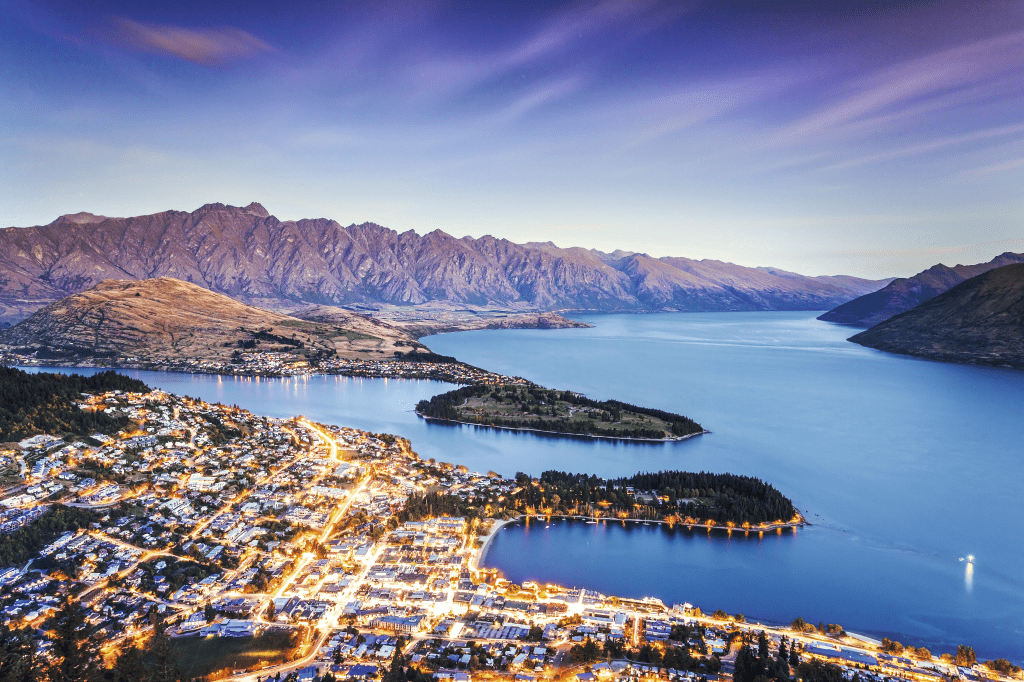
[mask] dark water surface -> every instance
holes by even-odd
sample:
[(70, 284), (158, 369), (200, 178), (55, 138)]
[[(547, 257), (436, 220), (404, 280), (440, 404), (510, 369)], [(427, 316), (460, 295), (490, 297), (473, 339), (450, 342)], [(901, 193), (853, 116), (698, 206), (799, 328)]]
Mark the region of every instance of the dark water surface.
[[(502, 330), (440, 335), (425, 340), (433, 350), (496, 371), (523, 376), (541, 384), (684, 413), (714, 433), (674, 444), (632, 444), (554, 438), (464, 426), (430, 425), (411, 412), (417, 401), (453, 387), (435, 382), (314, 377), (306, 379), (248, 379), (131, 371), (150, 385), (281, 417), (299, 414), (321, 421), (405, 435), (420, 455), (507, 474), (557, 469), (609, 476), (668, 468), (748, 474), (766, 479), (792, 498), (813, 524), (794, 533), (749, 538), (665, 529), (657, 525), (593, 525), (565, 522), (508, 527), (496, 537), (485, 561), (513, 579), (559, 582), (627, 596), (649, 595), (784, 623), (799, 615), (810, 621), (837, 622), (854, 631), (885, 634), (941, 652), (967, 642), (983, 657), (1024, 658), (1024, 372), (926, 362), (872, 351), (844, 341), (851, 330), (816, 321), (813, 313), (719, 313), (589, 316), (593, 330)], [(972, 573), (959, 557), (976, 556)]]

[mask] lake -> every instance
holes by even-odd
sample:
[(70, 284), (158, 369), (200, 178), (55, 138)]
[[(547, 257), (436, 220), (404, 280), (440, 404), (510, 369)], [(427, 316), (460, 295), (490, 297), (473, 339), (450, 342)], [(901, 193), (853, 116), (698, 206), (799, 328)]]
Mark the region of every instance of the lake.
[[(935, 363), (882, 353), (845, 342), (852, 330), (815, 320), (814, 312), (575, 316), (595, 325), (594, 329), (485, 331), (440, 335), (424, 340), (433, 350), (494, 371), (523, 376), (541, 384), (678, 412), (697, 420), (713, 433), (680, 443), (636, 444), (558, 438), (473, 427), (429, 424), (411, 412), (417, 401), (453, 387), (438, 382), (315, 377), (300, 379), (252, 379), (146, 372), (128, 372), (158, 387), (281, 417), (301, 414), (317, 420), (407, 436), (420, 455), (506, 474), (554, 469), (614, 476), (661, 469), (724, 471), (764, 478), (792, 498), (813, 525), (791, 533), (749, 538), (665, 529), (657, 525), (591, 525), (569, 522), (510, 526), (497, 535), (484, 563), (501, 568), (509, 579), (557, 582), (628, 596), (656, 595), (668, 603), (689, 601), (709, 612), (718, 609), (782, 623), (799, 616), (946, 652), (960, 643), (972, 644), (981, 656), (1024, 661), (1024, 503), (1019, 492), (1024, 465), (1024, 372)], [(972, 570), (959, 558), (975, 555)]]

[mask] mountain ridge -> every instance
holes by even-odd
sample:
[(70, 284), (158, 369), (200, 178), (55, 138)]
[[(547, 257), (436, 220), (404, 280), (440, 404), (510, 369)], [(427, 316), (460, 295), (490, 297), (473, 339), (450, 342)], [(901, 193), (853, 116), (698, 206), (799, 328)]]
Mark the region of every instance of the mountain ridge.
[(841, 305), (818, 317), (819, 320), (860, 327), (872, 327), (935, 297), (971, 278), (996, 268), (1011, 264), (1024, 262), (1024, 254), (1005, 252), (985, 263), (949, 267), (939, 263), (911, 277), (895, 279), (883, 288), (867, 294)]
[(345, 227), (327, 218), (280, 221), (256, 201), (243, 208), (213, 202), (190, 212), (172, 210), (144, 216), (112, 218), (83, 213), (63, 216), (45, 226), (0, 229), (0, 320), (14, 322), (67, 295), (83, 291), (103, 280), (170, 277), (190, 282), (254, 306), (283, 311), (309, 305), (346, 306), (381, 303), (411, 307), (441, 300), (462, 306), (495, 306), (532, 312), (563, 311), (622, 312), (827, 309), (880, 287), (886, 282), (847, 277), (808, 277), (775, 269), (749, 268), (719, 261), (653, 257), (621, 250), (610, 254), (577, 247), (561, 248), (549, 243), (523, 245), (491, 236), (457, 238), (437, 229), (422, 236), (411, 230), (402, 233), (370, 222)]
[(917, 356), (934, 360), (1024, 368), (1024, 262), (992, 269), (969, 279), (906, 312), (902, 313), (850, 338), (854, 343), (890, 352)]

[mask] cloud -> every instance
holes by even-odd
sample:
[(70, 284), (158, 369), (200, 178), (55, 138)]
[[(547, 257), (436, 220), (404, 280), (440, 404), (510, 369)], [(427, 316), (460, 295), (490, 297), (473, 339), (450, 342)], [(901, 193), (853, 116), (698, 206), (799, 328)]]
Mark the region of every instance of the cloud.
[(914, 145), (887, 150), (850, 159), (825, 167), (819, 170), (828, 171), (847, 168), (875, 162), (891, 160), (924, 154), (949, 147), (992, 138), (1024, 133), (1024, 124), (1018, 124), (976, 131), (960, 135), (946, 137)]
[[(878, 124), (886, 125), (893, 116), (907, 110), (916, 114), (926, 114), (935, 108), (961, 105), (972, 99), (992, 95), (979, 84), (991, 84), (1004, 76), (1016, 81), (1024, 62), (1024, 31), (1016, 31), (970, 43), (913, 59), (881, 70), (854, 83), (853, 92), (791, 126), (784, 137), (792, 140), (857, 126), (873, 116)], [(929, 106), (928, 100), (937, 100), (936, 107)]]
[(121, 16), (113, 20), (112, 42), (140, 51), (168, 55), (206, 66), (218, 65), (230, 59), (253, 57), (260, 53), (275, 51), (269, 44), (241, 29), (233, 27), (209, 28), (189, 28), (165, 25), (144, 24)]
[(686, 3), (672, 3), (663, 5), (655, 0), (605, 0), (595, 4), (581, 4), (555, 14), (543, 23), (526, 38), (511, 45), (481, 54), (460, 54), (444, 57), (418, 56), (408, 67), (410, 82), (433, 94), (451, 94), (467, 90), (525, 67), (540, 64), (573, 47), (611, 31), (634, 38), (667, 23), (688, 9)]

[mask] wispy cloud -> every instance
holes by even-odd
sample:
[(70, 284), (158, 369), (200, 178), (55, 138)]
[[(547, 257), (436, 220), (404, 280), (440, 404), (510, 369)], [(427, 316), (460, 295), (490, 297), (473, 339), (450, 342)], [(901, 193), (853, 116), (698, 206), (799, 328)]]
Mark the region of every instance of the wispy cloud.
[(548, 19), (522, 40), (487, 53), (454, 55), (438, 58), (420, 58), (408, 66), (411, 82), (434, 94), (450, 94), (469, 89), (519, 69), (540, 63), (574, 46), (613, 29), (623, 34), (642, 34), (674, 18), (686, 10), (686, 3), (663, 5), (653, 0), (604, 0), (594, 5), (582, 5), (560, 12)]
[(935, 151), (949, 147), (987, 139), (1024, 133), (1024, 124), (1020, 124), (975, 131), (969, 133), (941, 138), (918, 144), (886, 150), (881, 152), (861, 156), (830, 165), (821, 169), (826, 171), (842, 169), (871, 163), (915, 156)]
[[(832, 102), (828, 106), (801, 119), (784, 131), (782, 138), (792, 141), (812, 136), (840, 132), (851, 126), (864, 133), (864, 120), (874, 117), (878, 127), (887, 125), (895, 113), (905, 108), (914, 113), (928, 113), (936, 108), (927, 104), (928, 100), (935, 99), (938, 106), (960, 106), (972, 93), (979, 98), (990, 93), (977, 85), (995, 81), (1007, 75), (1016, 79), (1024, 65), (1024, 31), (1015, 31), (923, 56), (880, 70), (851, 84), (849, 94)], [(960, 96), (950, 95), (958, 91)]]
[(241, 29), (233, 27), (207, 28), (195, 28), (141, 23), (124, 17), (116, 17), (112, 22), (111, 41), (132, 49), (150, 53), (163, 54), (207, 66), (217, 65), (231, 59), (252, 57), (265, 52), (271, 52), (275, 49), (262, 40)]

